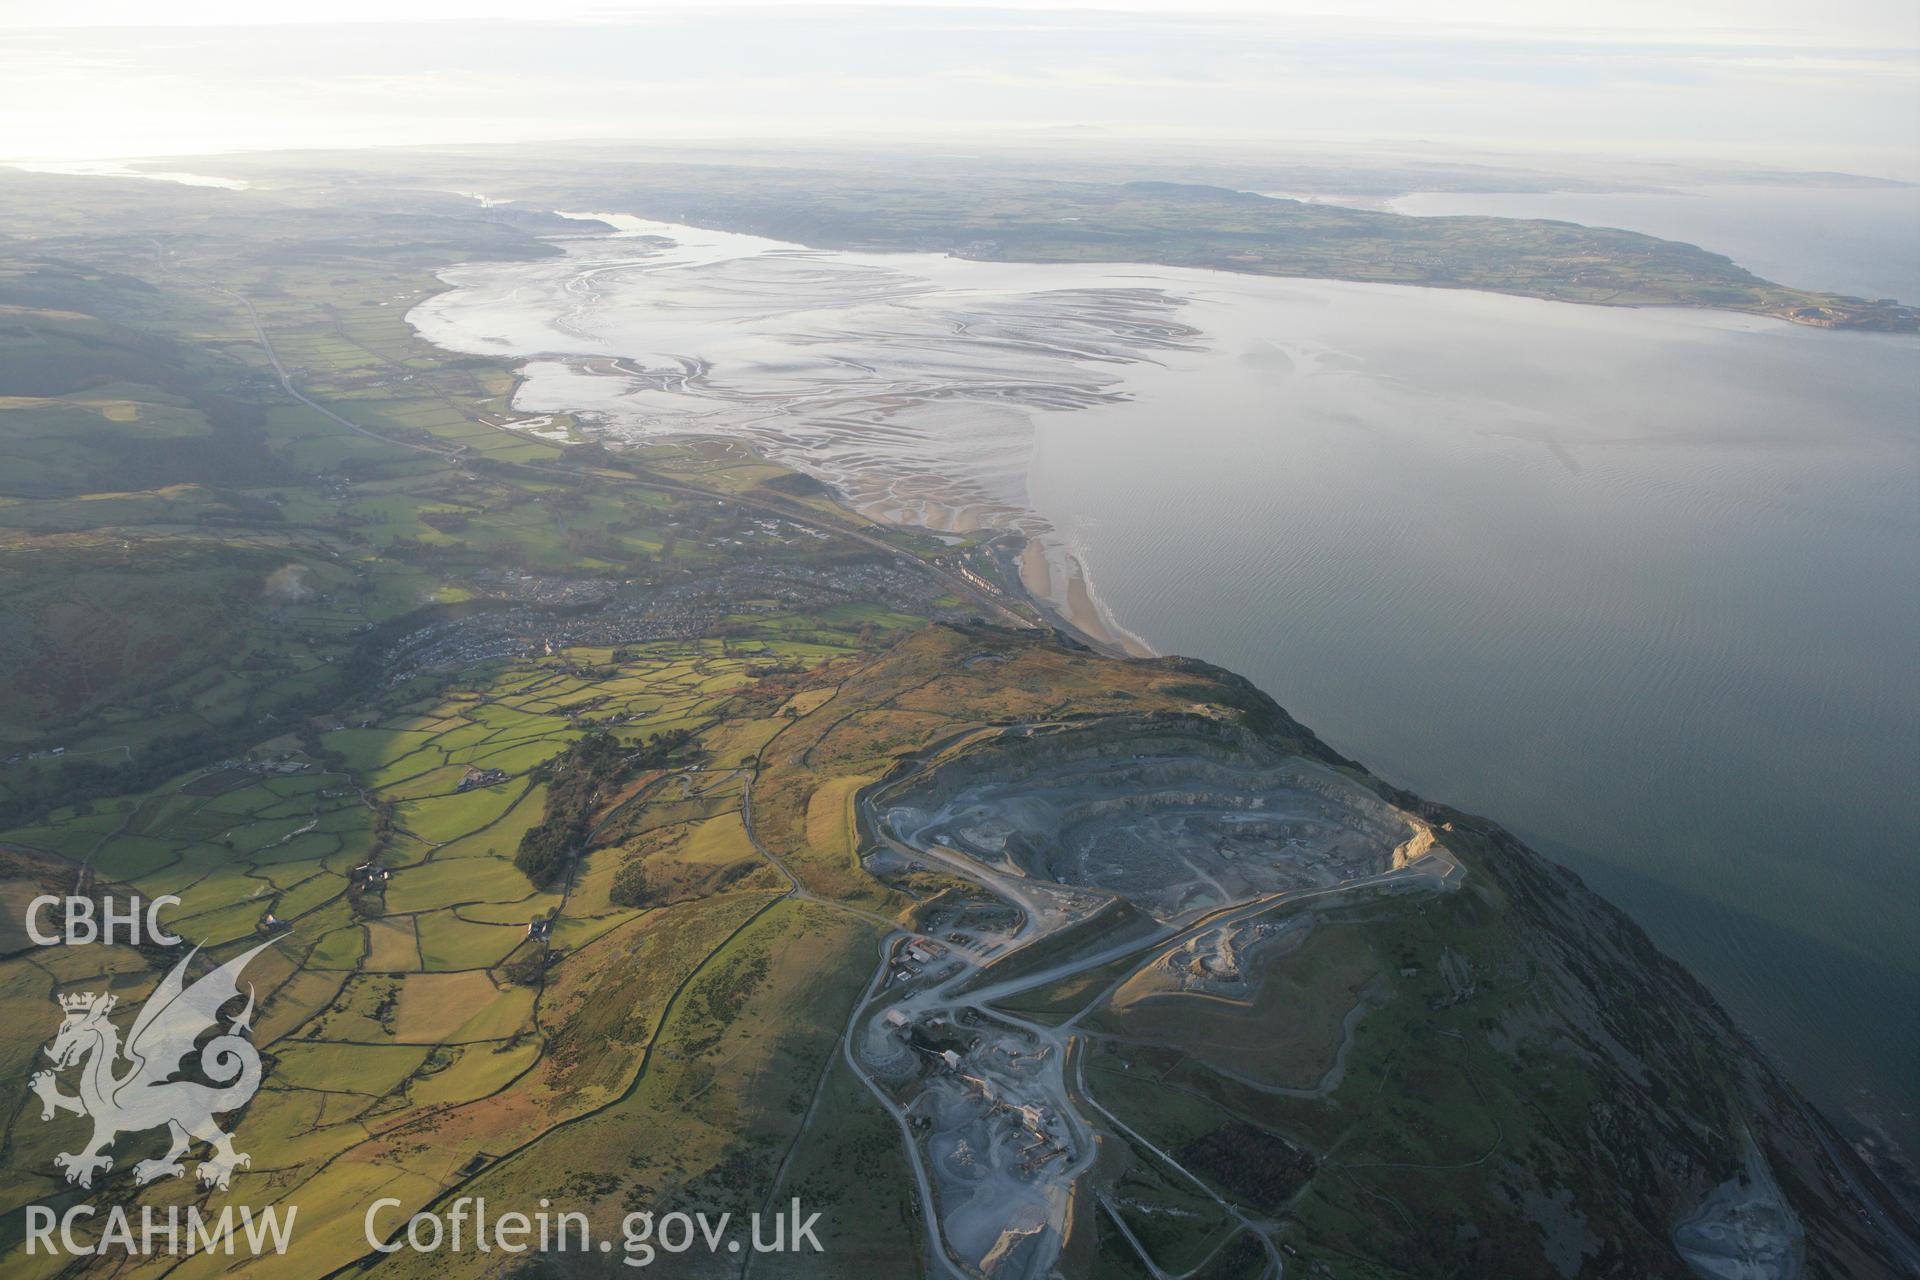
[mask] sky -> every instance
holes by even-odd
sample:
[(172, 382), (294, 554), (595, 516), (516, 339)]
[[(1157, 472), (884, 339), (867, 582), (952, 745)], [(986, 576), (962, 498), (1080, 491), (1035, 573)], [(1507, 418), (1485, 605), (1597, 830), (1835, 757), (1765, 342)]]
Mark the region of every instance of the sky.
[(1920, 181), (1920, 5), (1908, 0), (1611, 0), (1605, 5), (1510, 0), (1301, 2), (1215, 1), (1206, 12), (1161, 0), (1008, 0), (1003, 5), (734, 3), (718, 0), (636, 6), (597, 1), (338, 0), (293, 5), (272, 0), (0, 0), (0, 159), (67, 160), (285, 147), (592, 138), (687, 139), (845, 134), (1004, 138), (1069, 126), (1127, 135), (1353, 144), (1377, 142), (1833, 168)]

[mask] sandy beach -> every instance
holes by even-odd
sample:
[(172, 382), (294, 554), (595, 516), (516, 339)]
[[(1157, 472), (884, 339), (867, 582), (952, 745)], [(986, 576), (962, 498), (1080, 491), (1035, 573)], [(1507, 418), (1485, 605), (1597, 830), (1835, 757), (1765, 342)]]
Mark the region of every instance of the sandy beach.
[[(1064, 572), (1057, 572), (1042, 537), (1029, 538), (1020, 557), (1020, 583), (1034, 605), (1055, 620), (1107, 650), (1135, 657), (1158, 656), (1143, 641), (1109, 622), (1108, 614), (1094, 595), (1078, 557), (1061, 551)], [(1057, 580), (1064, 576), (1064, 590)]]

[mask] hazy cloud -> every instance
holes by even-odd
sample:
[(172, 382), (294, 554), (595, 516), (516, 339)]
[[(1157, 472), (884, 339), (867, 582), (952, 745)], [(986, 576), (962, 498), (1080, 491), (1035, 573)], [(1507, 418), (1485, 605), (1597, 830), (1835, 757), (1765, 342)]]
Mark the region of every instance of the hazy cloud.
[(1449, 24), (1434, 25), (1426, 5), (1374, 0), (1333, 19), (1304, 6), (1232, 5), (1200, 18), (1160, 5), (952, 7), (770, 5), (746, 22), (736, 6), (662, 7), (638, 13), (614, 5), (562, 0), (543, 21), (425, 22), (475, 7), (401, 0), (283, 10), (286, 15), (381, 18), (302, 26), (219, 24), (258, 8), (208, 0), (169, 5), (91, 4), (86, 28), (50, 25), (74, 20), (71, 8), (12, 0), (0, 61), (0, 153), (16, 159), (155, 154), (256, 147), (634, 136), (661, 138), (837, 131), (963, 133), (1082, 123), (1120, 132), (1319, 139), (1427, 138), (1575, 151), (1593, 149), (1839, 166), (1920, 179), (1920, 6), (1843, 0), (1830, 4), (1609, 5), (1601, 28), (1591, 7), (1483, 2), (1449, 7)]

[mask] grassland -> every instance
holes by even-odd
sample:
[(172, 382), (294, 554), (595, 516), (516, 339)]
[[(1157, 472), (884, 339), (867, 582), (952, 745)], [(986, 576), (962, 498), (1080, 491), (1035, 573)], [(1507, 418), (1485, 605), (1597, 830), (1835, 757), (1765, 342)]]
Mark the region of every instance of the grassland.
[[(818, 1077), (864, 970), (875, 927), (865, 919), (784, 898), (785, 882), (753, 849), (743, 824), (743, 756), (793, 720), (754, 714), (789, 704), (794, 675), (755, 676), (767, 664), (825, 669), (863, 659), (854, 634), (824, 647), (825, 620), (790, 652), (776, 636), (739, 657), (724, 639), (561, 653), (538, 663), (503, 663), (467, 676), (410, 680), (347, 716), (356, 726), (266, 740), (246, 764), (186, 772), (149, 792), (100, 804), (111, 830), (68, 808), (0, 837), (13, 858), (51, 883), (84, 864), (151, 894), (183, 899), (166, 924), (219, 957), (272, 937), (278, 942), (249, 970), (259, 990), (259, 1035), (272, 1075), (240, 1131), (262, 1154), (235, 1183), (239, 1196), (326, 1206), (378, 1186), (410, 1190), (424, 1204), (475, 1162), (490, 1170), (480, 1183), (590, 1167), (583, 1151), (604, 1149), (611, 1169), (670, 1111), (684, 1137), (692, 1115), (709, 1108), (699, 1143), (675, 1142), (670, 1166), (700, 1186), (729, 1187), (745, 1144), (792, 1143)], [(591, 721), (637, 748), (669, 726), (691, 729), (675, 765), (604, 798), (590, 845), (560, 885), (538, 889), (513, 865), (513, 849), (543, 789), (537, 780)], [(9, 1116), (6, 1209), (56, 1193), (51, 1153), (68, 1136), (38, 1122), (17, 1072), (0, 1104)], [(57, 972), (30, 950), (0, 962), (0, 987), (29, 1022), (53, 993), (102, 978), (93, 969)], [(675, 889), (644, 908), (613, 903), (608, 886), (624, 865), (670, 866)], [(135, 952), (97, 951), (116, 990), (135, 1000), (157, 976)], [(500, 743), (516, 748), (507, 778), (474, 787), (468, 770), (501, 758)], [(310, 1254), (254, 1274), (316, 1274)], [(370, 886), (354, 870), (372, 864), (384, 875)], [(533, 920), (550, 924), (548, 939), (529, 938)], [(768, 1116), (765, 1134), (745, 1122), (747, 1113)], [(744, 1072), (743, 1053), (773, 1055)]]
[[(892, 549), (821, 497), (797, 497), (762, 486), (791, 475), (724, 445), (668, 444), (617, 460), (519, 430), (509, 363), (453, 355), (424, 344), (403, 319), (409, 305), (440, 287), (431, 270), (462, 258), (551, 253), (537, 233), (570, 224), (545, 216), (475, 217), (453, 196), (323, 207), (136, 183), (76, 181), (11, 174), (0, 178), (0, 404), (0, 605), (11, 623), (0, 631), (0, 821), (80, 797), (146, 789), (186, 758), (211, 758), (259, 739), (263, 727), (338, 710), (377, 687), (394, 662), (393, 646), (434, 626), (505, 613), (523, 636), (541, 630), (527, 618), (607, 605), (607, 593), (683, 586), (716, 571), (778, 563), (829, 571)], [(910, 621), (917, 611), (844, 596), (812, 602), (863, 611), (880, 631)], [(798, 536), (783, 513), (845, 533), (843, 541)], [(67, 211), (57, 222), (40, 216), (50, 202)]]
[[(1194, 692), (1186, 670), (1114, 664), (1009, 631), (933, 629), (876, 647), (869, 615), (827, 610), (795, 631), (790, 614), (768, 615), (762, 633), (561, 652), (462, 672), (420, 671), (367, 702), (258, 743), (239, 760), (184, 772), (145, 792), (57, 809), (0, 837), (19, 866), (52, 883), (86, 865), (103, 879), (183, 900), (167, 923), (218, 958), (274, 937), (251, 970), (269, 1082), (235, 1126), (238, 1141), (259, 1154), (233, 1185), (243, 1203), (294, 1203), (326, 1227), (310, 1250), (252, 1264), (251, 1275), (321, 1275), (362, 1251), (334, 1219), (383, 1194), (418, 1209), (460, 1192), (507, 1201), (565, 1197), (607, 1230), (631, 1207), (662, 1202), (744, 1214), (801, 1191), (828, 1216), (836, 1251), (876, 1263), (919, 1248), (902, 1154), (885, 1118), (838, 1061), (839, 1038), (890, 916), (909, 917), (917, 903), (863, 870), (853, 796), (900, 759), (1007, 717), (1046, 717), (1067, 709), (1174, 709)], [(595, 796), (583, 845), (558, 883), (536, 887), (514, 866), (514, 850), (560, 777), (568, 748), (589, 731), (609, 732), (650, 766)], [(11, 1017), (30, 1025), (52, 995), (106, 981), (131, 1002), (155, 981), (159, 959), (105, 948), (62, 971), (31, 948), (0, 962)], [(60, 1193), (50, 1156), (71, 1134), (40, 1123), (18, 1073), (7, 1083), (6, 1211)], [(400, 1257), (389, 1268), (446, 1272), (448, 1260)], [(637, 868), (649, 890), (638, 898), (617, 888)], [(142, 1198), (164, 1204), (181, 1189), (159, 1184)], [(185, 1275), (219, 1269), (209, 1258), (186, 1263)]]
[[(0, 367), (0, 438), (19, 463), (0, 478), (0, 584), (11, 625), (0, 636), (0, 811), (8, 903), (76, 884), (181, 898), (164, 922), (216, 959), (273, 938), (249, 969), (268, 1081), (238, 1126), (256, 1160), (234, 1183), (246, 1203), (297, 1202), (320, 1233), (260, 1274), (320, 1275), (365, 1251), (356, 1214), (378, 1192), (416, 1206), (484, 1177), (540, 1179), (571, 1162), (588, 1134), (611, 1166), (669, 1113), (688, 1125), (659, 1170), (721, 1195), (763, 1144), (793, 1148), (878, 927), (858, 913), (802, 901), (748, 832), (748, 786), (769, 743), (833, 698), (839, 672), (864, 663), (954, 590), (933, 578), (911, 595), (862, 593), (856, 584), (915, 540), (877, 537), (784, 471), (722, 445), (668, 444), (620, 459), (515, 431), (509, 367), (425, 348), (401, 317), (456, 257), (542, 253), (539, 218), (473, 219), (452, 199), (424, 196), (407, 209), (237, 206), (217, 194), (8, 178), (0, 187)], [(513, 856), (544, 814), (569, 748), (592, 731), (658, 763), (592, 800), (588, 833), (556, 883), (531, 884)], [(0, 990), (19, 1026), (37, 1026), (54, 993), (107, 986), (131, 1004), (151, 989), (163, 956), (121, 948), (36, 951), (8, 917)], [(50, 1157), (71, 1136), (38, 1120), (22, 1067), (5, 1083), (0, 1239), (18, 1245), (21, 1206), (64, 1193)], [(829, 837), (854, 861), (843, 784)], [(31, 215), (56, 187), (71, 209), (52, 225)], [(190, 1187), (160, 1183), (138, 1194), (149, 1203), (179, 1203)], [(168, 230), (159, 240), (137, 227), (149, 198)]]

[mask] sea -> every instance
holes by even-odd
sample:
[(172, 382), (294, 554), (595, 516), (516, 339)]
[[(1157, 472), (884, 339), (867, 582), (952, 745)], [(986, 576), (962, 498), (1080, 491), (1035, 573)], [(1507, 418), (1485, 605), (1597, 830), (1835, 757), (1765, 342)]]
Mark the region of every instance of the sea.
[[(610, 214), (618, 233), (566, 237), (559, 259), (460, 266), (410, 317), (425, 336), (455, 350), (523, 357), (522, 411), (583, 414), (594, 431), (629, 441), (689, 431), (741, 438), (836, 485), (870, 515), (946, 529), (1012, 528), (1032, 540), (1058, 603), (1074, 583), (1111, 633), (1144, 650), (1201, 657), (1246, 674), (1329, 742), (1396, 784), (1499, 821), (1577, 872), (1702, 978), (1764, 1049), (1850, 1133), (1920, 1150), (1920, 638), (1920, 337), (1827, 331), (1710, 310), (1588, 307), (1456, 290), (1272, 279), (1155, 266), (979, 263), (932, 255), (833, 252)], [(1723, 197), (1715, 248), (1796, 286), (1920, 300), (1898, 265), (1914, 240), (1862, 192), (1857, 255), (1836, 248), (1846, 237), (1798, 235), (1777, 209), (1741, 224), (1735, 204), (1771, 202), (1772, 193)], [(1677, 235), (1665, 209), (1616, 204), (1589, 219)]]

